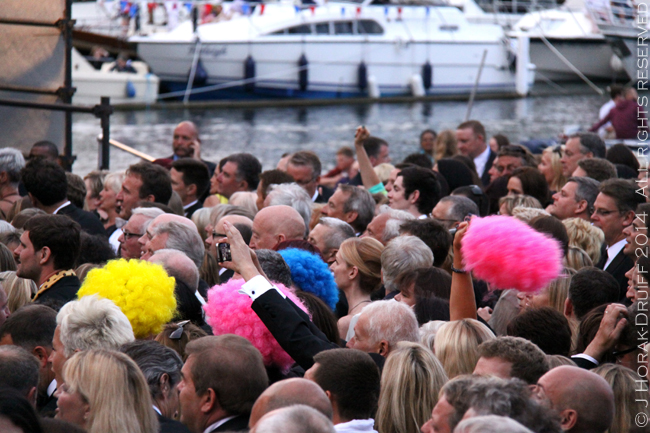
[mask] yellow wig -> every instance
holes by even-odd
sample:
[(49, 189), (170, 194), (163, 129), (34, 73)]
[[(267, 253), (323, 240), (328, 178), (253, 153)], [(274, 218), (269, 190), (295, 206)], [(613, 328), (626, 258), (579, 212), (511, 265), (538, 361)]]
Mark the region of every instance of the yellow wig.
[(78, 293), (79, 298), (89, 295), (95, 294), (113, 301), (127, 317), (131, 324), (136, 338), (146, 338), (160, 332), (164, 324), (168, 323), (174, 316), (177, 304), (174, 293), (175, 285), (175, 279), (168, 276), (162, 266), (144, 261), (119, 259), (110, 261), (102, 268), (92, 270), (88, 274)]

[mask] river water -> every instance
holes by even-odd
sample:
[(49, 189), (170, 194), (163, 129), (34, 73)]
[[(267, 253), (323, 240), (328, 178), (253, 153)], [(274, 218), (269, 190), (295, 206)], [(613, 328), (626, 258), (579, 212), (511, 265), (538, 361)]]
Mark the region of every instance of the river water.
[[(420, 131), (429, 128), (436, 130), (453, 129), (465, 118), (467, 102), (451, 101), (429, 102), (269, 108), (226, 108), (164, 109), (140, 111), (117, 111), (111, 118), (111, 137), (154, 157), (163, 157), (171, 155), (171, 136), (175, 125), (183, 120), (192, 120), (198, 125), (202, 142), (202, 158), (215, 162), (233, 152), (250, 152), (259, 158), (265, 170), (273, 168), (282, 154), (302, 149), (313, 150), (321, 157), (324, 171), (334, 166), (336, 150), (343, 145), (352, 146), (355, 128), (364, 124), (374, 134), (390, 142), (390, 152), (394, 162), (417, 150)], [(489, 136), (499, 133), (505, 134), (513, 142), (535, 138), (555, 138), (567, 125), (580, 125), (587, 127), (596, 121), (599, 108), (608, 98), (589, 91), (581, 86), (563, 95), (535, 96), (523, 99), (479, 100), (474, 103), (471, 117), (481, 121), (485, 126)], [(99, 121), (91, 115), (75, 115), (73, 127), (73, 150), (77, 158), (72, 171), (82, 176), (97, 167)], [(138, 158), (117, 149), (111, 148), (110, 170), (124, 170), (131, 164), (138, 162)]]

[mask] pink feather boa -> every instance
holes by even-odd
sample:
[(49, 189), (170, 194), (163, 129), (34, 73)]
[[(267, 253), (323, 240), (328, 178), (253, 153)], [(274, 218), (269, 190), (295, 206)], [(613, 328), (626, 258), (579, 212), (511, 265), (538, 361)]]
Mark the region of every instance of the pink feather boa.
[(518, 219), (506, 216), (491, 216), (483, 218), (474, 218), (462, 241), (461, 251), (463, 255), (465, 267), (468, 271), (472, 271), (475, 277), (486, 281), (495, 289), (514, 289), (524, 292), (535, 292), (548, 285), (551, 281), (559, 276), (562, 268), (562, 251), (558, 241), (537, 231)]

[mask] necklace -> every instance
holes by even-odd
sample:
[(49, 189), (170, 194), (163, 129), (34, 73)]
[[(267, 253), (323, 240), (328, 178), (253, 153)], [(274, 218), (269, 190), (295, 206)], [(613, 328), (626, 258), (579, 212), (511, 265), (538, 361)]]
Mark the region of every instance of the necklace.
[(351, 314), (354, 309), (355, 309), (360, 305), (363, 303), (368, 303), (372, 301), (368, 300), (365, 300), (363, 301), (362, 301), (357, 304), (351, 309), (350, 308), (350, 313), (348, 314)]

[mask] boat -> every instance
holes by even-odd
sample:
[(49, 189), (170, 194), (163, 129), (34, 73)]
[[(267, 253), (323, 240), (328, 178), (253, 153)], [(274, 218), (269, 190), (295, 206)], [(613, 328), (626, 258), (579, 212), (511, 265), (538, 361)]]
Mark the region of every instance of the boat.
[(530, 40), (530, 52), (531, 62), (537, 66), (537, 80), (567, 81), (580, 79), (575, 69), (591, 80), (627, 79), (623, 66), (603, 35), (593, 21), (588, 11), (581, 7), (566, 5), (560, 8), (531, 12), (523, 16), (513, 27), (509, 35), (515, 38), (522, 34), (527, 34)]
[(73, 104), (88, 105), (98, 105), (102, 96), (108, 96), (112, 105), (149, 104), (156, 102), (158, 94), (159, 78), (150, 72), (145, 62), (135, 61), (130, 63), (137, 72), (133, 73), (119, 72), (111, 70), (115, 64), (114, 62), (104, 63), (98, 71), (77, 50), (72, 48), (72, 84), (76, 89), (73, 99)]
[(260, 5), (228, 20), (195, 26), (186, 20), (171, 32), (132, 37), (128, 40), (137, 45), (138, 54), (161, 79), (161, 91), (170, 92), (166, 96), (182, 96), (191, 88), (192, 99), (264, 97), (315, 98), (451, 95), (469, 94), (475, 86), (478, 94), (526, 96), (534, 78), (534, 66), (528, 63), (527, 44), (523, 40), (519, 54), (512, 52), (509, 41), (500, 25), (469, 23), (459, 9), (446, 6), (369, 5), (335, 2), (301, 8), (288, 1)]
[(645, 81), (645, 85), (638, 89), (647, 89), (648, 71), (648, 37), (650, 8), (647, 0), (632, 1), (628, 0), (617, 0), (612, 2), (606, 1), (592, 1), (587, 4), (588, 11), (609, 45), (620, 60), (630, 79), (634, 83)]

